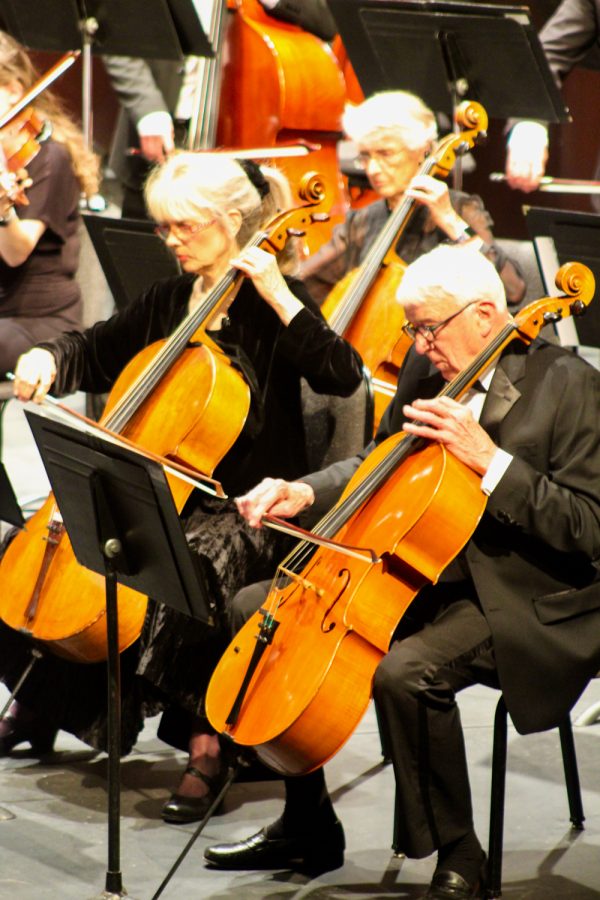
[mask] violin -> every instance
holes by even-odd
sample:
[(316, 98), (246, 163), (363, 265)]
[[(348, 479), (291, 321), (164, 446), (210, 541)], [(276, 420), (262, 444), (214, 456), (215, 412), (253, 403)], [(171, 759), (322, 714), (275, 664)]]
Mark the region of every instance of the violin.
[[(299, 775), (314, 770), (333, 756), (348, 739), (368, 706), (373, 676), (404, 613), (424, 586), (436, 582), (445, 568), (469, 541), (485, 509), (486, 497), (480, 488), (481, 478), (440, 444), (402, 433), (391, 435), (371, 452), (355, 472), (336, 506), (318, 524), (313, 535), (266, 516), (262, 522), (304, 537), (279, 567), (265, 606), (250, 619), (232, 641), (212, 676), (206, 697), (206, 711), (212, 726), (241, 746), (254, 746), (260, 759), (283, 775)], [(440, 395), (459, 399), (512, 340), (532, 343), (545, 323), (583, 311), (594, 295), (594, 276), (580, 263), (567, 263), (558, 272), (556, 282), (562, 296), (540, 299), (518, 312), (464, 370), (445, 386)]]
[[(227, 272), (204, 301), (192, 310), (170, 337), (147, 346), (130, 361), (118, 377), (108, 397), (101, 424), (105, 430), (134, 442), (136, 447), (210, 477), (240, 435), (250, 408), (250, 388), (227, 355), (211, 341), (205, 329), (232, 297), (244, 276), (234, 267)], [(43, 506), (27, 523), (27, 529), (14, 536), (0, 563), (0, 618), (10, 627), (46, 643), (55, 654), (77, 662), (96, 662), (107, 658), (105, 594), (102, 577), (78, 564), (52, 494)], [(295, 236), (311, 225), (311, 209), (323, 201), (323, 184), (317, 173), (308, 173), (300, 187), (304, 205), (280, 214), (252, 239), (250, 246), (259, 246), (275, 254), (283, 249), (289, 236)], [(119, 650), (125, 650), (139, 635), (146, 615), (147, 597), (121, 584), (116, 592), (119, 606)], [(194, 485), (178, 476), (167, 473), (176, 508), (180, 513)]]
[(31, 104), (33, 100), (68, 69), (78, 58), (80, 51), (70, 51), (65, 54), (45, 73), (36, 82), (15, 104), (0, 117), (0, 186), (13, 204), (28, 205), (25, 190), (28, 186), (26, 168), (39, 152), (41, 144), (51, 135), (51, 126), (39, 116)]

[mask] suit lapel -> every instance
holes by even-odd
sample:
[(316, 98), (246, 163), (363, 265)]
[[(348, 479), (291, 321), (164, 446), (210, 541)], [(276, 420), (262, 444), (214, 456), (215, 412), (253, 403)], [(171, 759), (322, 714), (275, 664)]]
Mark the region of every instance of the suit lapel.
[(508, 352), (500, 359), (493, 377), (483, 408), (479, 424), (493, 437), (495, 432), (512, 407), (522, 394), (516, 385), (525, 376), (526, 354), (516, 354)]

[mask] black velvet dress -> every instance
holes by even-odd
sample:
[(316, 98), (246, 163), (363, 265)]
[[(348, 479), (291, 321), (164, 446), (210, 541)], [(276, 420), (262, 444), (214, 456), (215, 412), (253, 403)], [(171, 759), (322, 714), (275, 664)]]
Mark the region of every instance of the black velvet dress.
[[(286, 327), (246, 279), (214, 339), (244, 373), (252, 394), (250, 415), (237, 442), (214, 472), (231, 499), (244, 492), (267, 475), (293, 480), (307, 471), (300, 387), (302, 376), (316, 392), (346, 396), (355, 391), (361, 379), (361, 361), (356, 351), (329, 329), (301, 282), (289, 278), (289, 287), (305, 306)], [(131, 749), (146, 714), (174, 706), (194, 714), (201, 710), (204, 692), (213, 669), (227, 641), (227, 600), (244, 585), (270, 576), (286, 550), (286, 538), (268, 529), (252, 530), (237, 513), (233, 500), (221, 501), (194, 491), (181, 517), (188, 542), (198, 558), (219, 615), (220, 625), (214, 628), (152, 601), (140, 639), (122, 655), (123, 709), (123, 751)], [(58, 374), (53, 391), (59, 395), (79, 389), (91, 392), (107, 392), (127, 362), (144, 347), (172, 333), (185, 316), (194, 276), (184, 275), (157, 283), (133, 304), (110, 319), (81, 333), (69, 333), (42, 345), (56, 356)], [(65, 662), (47, 652), (20, 692), (19, 700), (42, 716), (100, 749), (105, 743), (105, 665), (84, 665)], [(0, 677), (11, 688), (30, 653), (30, 642), (2, 624), (0, 631)]]

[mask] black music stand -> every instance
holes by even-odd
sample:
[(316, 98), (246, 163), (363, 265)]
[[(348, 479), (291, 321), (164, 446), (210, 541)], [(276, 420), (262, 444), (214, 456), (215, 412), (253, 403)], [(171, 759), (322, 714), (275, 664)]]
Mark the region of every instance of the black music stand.
[[(554, 276), (562, 264), (574, 260), (585, 264), (592, 272), (596, 280), (597, 292), (600, 285), (600, 214), (524, 206), (523, 210), (529, 234), (532, 239), (546, 291), (551, 294), (554, 283)], [(600, 348), (600, 311), (595, 298), (584, 316), (566, 319), (556, 324), (557, 331), (563, 344)]]
[(122, 309), (158, 280), (181, 273), (177, 259), (154, 230), (154, 223), (148, 220), (113, 218), (102, 216), (84, 215), (83, 218), (92, 244), (95, 250), (112, 294), (117, 309)]
[(193, 0), (3, 0), (3, 11), (9, 31), (30, 49), (61, 52), (85, 47), (86, 35), (91, 43), (91, 52), (96, 55), (133, 55), (144, 58), (180, 60), (186, 55), (213, 56), (213, 51), (205, 33)]
[(215, 608), (194, 557), (190, 553), (165, 474), (161, 465), (128, 448), (98, 434), (84, 431), (50, 417), (44, 410), (27, 409), (25, 413), (41, 455), (78, 563), (105, 577), (108, 665), (108, 860), (105, 890), (96, 900), (125, 896), (120, 867), (120, 667), (118, 641), (117, 582), (213, 625), (215, 621)]
[(335, 18), (350, 60), (366, 97), (377, 91), (393, 89), (410, 90), (419, 96), (436, 112), (452, 113), (460, 101), (466, 98), (482, 103), (490, 117), (540, 119), (552, 122), (569, 121), (568, 112), (552, 76), (535, 31), (530, 21), (528, 7), (431, 0), (327, 0)]

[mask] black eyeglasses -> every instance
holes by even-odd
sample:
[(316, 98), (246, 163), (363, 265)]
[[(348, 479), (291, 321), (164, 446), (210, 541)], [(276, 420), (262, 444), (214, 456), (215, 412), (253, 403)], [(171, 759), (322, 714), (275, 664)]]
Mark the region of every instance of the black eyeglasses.
[(404, 323), (401, 330), (413, 340), (419, 335), (429, 342), (433, 342), (438, 331), (459, 315), (470, 306), (478, 302), (477, 299), (468, 303), (445, 319), (439, 322), (431, 324), (422, 324), (414, 325), (408, 322)]

